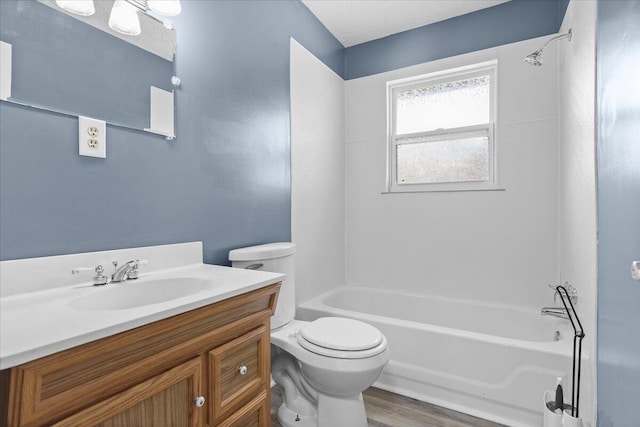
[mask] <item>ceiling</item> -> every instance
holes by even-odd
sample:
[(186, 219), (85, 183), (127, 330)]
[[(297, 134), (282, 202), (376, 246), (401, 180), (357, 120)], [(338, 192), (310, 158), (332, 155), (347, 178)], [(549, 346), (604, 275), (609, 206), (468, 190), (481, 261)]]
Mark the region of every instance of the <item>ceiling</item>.
[(301, 0), (335, 37), (346, 47), (351, 46), (429, 24), (497, 5), (509, 0)]

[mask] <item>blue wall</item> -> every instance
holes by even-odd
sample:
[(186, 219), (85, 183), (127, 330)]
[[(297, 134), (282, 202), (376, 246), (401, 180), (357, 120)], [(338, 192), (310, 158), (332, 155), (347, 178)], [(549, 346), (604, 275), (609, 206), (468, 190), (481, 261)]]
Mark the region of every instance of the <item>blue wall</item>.
[(443, 58), (462, 54), (537, 37), (558, 32), (568, 5), (568, 0), (513, 0), (506, 3), (376, 40), (346, 48), (346, 78), (351, 79), (392, 70)]
[(598, 427), (636, 427), (640, 425), (640, 283), (632, 280), (629, 270), (632, 260), (640, 260), (640, 73), (640, 1), (598, 1), (597, 16), (597, 84), (598, 231)]
[(1, 260), (198, 240), (204, 240), (206, 262), (226, 263), (228, 249), (245, 245), (290, 239), (289, 68), (289, 36), (294, 37), (339, 73), (343, 73), (343, 47), (304, 6), (295, 1), (187, 1), (175, 23), (178, 37), (177, 72), (184, 84), (177, 94), (177, 141), (169, 143), (158, 137), (108, 125), (107, 159), (79, 157), (77, 153), (77, 119), (0, 102), (0, 256)]

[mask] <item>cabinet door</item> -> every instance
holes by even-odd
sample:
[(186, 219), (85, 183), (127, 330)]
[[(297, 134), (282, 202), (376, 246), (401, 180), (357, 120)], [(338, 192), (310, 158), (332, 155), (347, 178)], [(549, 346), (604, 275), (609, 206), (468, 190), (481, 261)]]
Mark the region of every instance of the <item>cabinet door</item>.
[(195, 402), (195, 398), (200, 396), (202, 371), (202, 363), (201, 358), (195, 358), (165, 372), (61, 421), (53, 426), (60, 427), (74, 426), (81, 427), (91, 426), (110, 427), (132, 426), (139, 427), (195, 427), (201, 425), (203, 407), (201, 402), (199, 408)]

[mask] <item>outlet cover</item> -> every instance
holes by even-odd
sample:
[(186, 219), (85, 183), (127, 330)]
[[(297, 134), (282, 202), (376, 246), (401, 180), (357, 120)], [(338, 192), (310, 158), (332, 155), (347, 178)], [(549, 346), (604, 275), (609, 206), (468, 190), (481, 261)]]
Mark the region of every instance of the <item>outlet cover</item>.
[(79, 155), (102, 158), (106, 158), (106, 122), (86, 117), (78, 116), (79, 130), (78, 136), (79, 138)]

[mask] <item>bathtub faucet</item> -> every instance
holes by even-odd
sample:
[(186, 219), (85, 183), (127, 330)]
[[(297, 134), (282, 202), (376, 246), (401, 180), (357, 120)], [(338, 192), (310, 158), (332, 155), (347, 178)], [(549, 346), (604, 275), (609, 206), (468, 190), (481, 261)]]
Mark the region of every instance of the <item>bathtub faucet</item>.
[(567, 314), (567, 310), (563, 307), (543, 307), (541, 310), (541, 315), (544, 315), (551, 316), (563, 319), (569, 319), (569, 315)]

